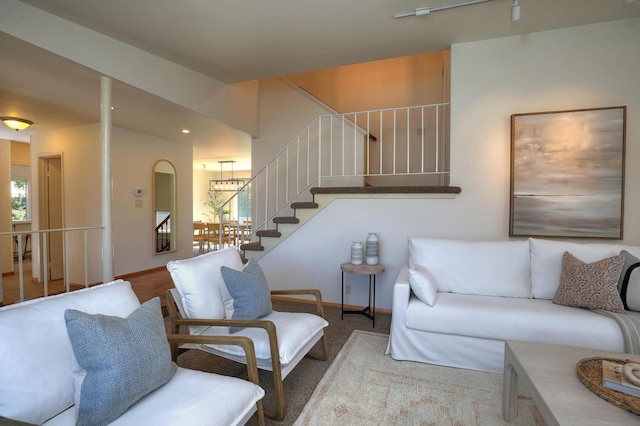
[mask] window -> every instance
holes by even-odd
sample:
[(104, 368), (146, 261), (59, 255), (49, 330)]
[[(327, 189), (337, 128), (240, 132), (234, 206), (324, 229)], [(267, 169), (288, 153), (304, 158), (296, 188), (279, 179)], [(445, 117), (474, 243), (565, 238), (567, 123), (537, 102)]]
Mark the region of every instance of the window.
[(30, 209), (28, 193), (29, 185), (29, 181), (25, 179), (16, 179), (11, 181), (11, 197), (12, 221), (26, 221), (30, 220)]

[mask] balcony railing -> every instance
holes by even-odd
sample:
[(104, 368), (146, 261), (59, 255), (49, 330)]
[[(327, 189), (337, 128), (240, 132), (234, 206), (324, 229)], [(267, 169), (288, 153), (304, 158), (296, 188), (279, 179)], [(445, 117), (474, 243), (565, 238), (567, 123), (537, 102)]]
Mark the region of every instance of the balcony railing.
[(319, 117), (302, 131), (279, 152), (224, 204), (217, 210), (221, 224), (223, 219), (222, 212), (229, 209), (229, 205), (241, 199), (250, 200), (253, 227), (252, 232), (262, 229), (269, 229), (271, 220), (277, 216), (287, 216), (286, 210), (292, 202), (299, 201), (308, 196), (308, 189), (313, 186), (350, 186), (447, 185), (449, 180), (449, 119), (450, 103), (437, 104), (329, 115)]
[[(25, 244), (27, 237), (31, 239), (32, 257), (32, 266), (43, 288), (44, 297), (49, 295), (50, 273), (51, 263), (48, 256), (37, 255), (37, 253), (49, 253), (49, 249), (55, 246), (61, 248), (61, 264), (56, 266), (60, 268), (66, 293), (71, 290), (71, 284), (88, 287), (93, 277), (98, 277), (101, 266), (101, 260), (100, 256), (89, 257), (90, 249), (94, 253), (100, 253), (100, 244), (103, 227), (80, 227), (59, 229), (0, 232), (0, 239), (11, 238), (11, 246), (15, 248), (17, 259), (19, 290), (19, 301), (25, 300), (24, 263)], [(0, 273), (0, 291), (3, 291), (3, 280)], [(95, 269), (95, 274), (90, 273)], [(35, 260), (33, 255), (35, 251)]]

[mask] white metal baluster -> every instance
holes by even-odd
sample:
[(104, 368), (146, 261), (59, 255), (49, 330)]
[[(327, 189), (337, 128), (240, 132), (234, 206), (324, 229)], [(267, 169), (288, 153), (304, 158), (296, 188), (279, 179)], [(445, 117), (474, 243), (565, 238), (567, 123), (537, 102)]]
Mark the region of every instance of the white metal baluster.
[(382, 111), (380, 109), (379, 114), (379, 135), (380, 135), (378, 143), (379, 147), (379, 175), (383, 175), (383, 153), (382, 149), (383, 133), (383, 125), (382, 123), (383, 119), (382, 115)]
[(65, 287), (67, 294), (70, 290), (70, 267), (69, 262), (70, 262), (67, 250), (69, 244), (68, 235), (68, 231), (63, 231), (64, 242), (63, 249), (63, 256), (65, 268), (64, 272), (65, 282)]
[(410, 150), (411, 146), (410, 142), (411, 138), (410, 131), (410, 119), (411, 109), (407, 109), (406, 112), (406, 132), (407, 136), (406, 140), (407, 158), (406, 168), (407, 174), (411, 174), (410, 165)]
[[(284, 153), (285, 155), (285, 204), (288, 204), (289, 200), (289, 147), (288, 145)], [(299, 136), (297, 139), (299, 144)]]
[(435, 108), (435, 151), (436, 166), (435, 170), (437, 174), (439, 171), (439, 106), (436, 105)]
[(23, 259), (22, 252), (23, 254), (22, 241), (22, 235), (17, 233), (18, 249), (18, 261), (19, 283), (19, 298), (20, 302), (24, 301), (24, 280), (23, 263)]
[(44, 266), (43, 270), (44, 286), (44, 296), (48, 295), (48, 262), (47, 239), (47, 231), (42, 234), (43, 238), (43, 253), (41, 257), (43, 260)]
[(264, 213), (265, 217), (264, 230), (268, 229), (268, 211), (269, 183), (269, 166), (268, 163), (266, 167), (265, 184), (265, 211)]
[(88, 271), (88, 230), (85, 229), (83, 233), (84, 251), (84, 280), (85, 288), (89, 288)]
[(366, 138), (367, 144), (367, 162), (366, 169), (365, 171), (367, 175), (372, 172), (371, 171), (371, 137), (370, 139), (371, 132), (371, 114), (368, 110), (367, 113), (367, 140)]
[(425, 144), (424, 131), (425, 127), (424, 122), (424, 107), (421, 107), (421, 160), (421, 173), (424, 173), (424, 166), (425, 148)]
[(397, 140), (397, 110), (394, 109), (393, 112), (393, 165), (392, 169), (394, 176), (396, 173), (396, 168)]
[(317, 178), (318, 182), (318, 186), (322, 186), (322, 174), (321, 170), (322, 166), (322, 120), (321, 118), (317, 121), (319, 122), (318, 133), (318, 172), (317, 170), (318, 175)]
[(353, 158), (354, 156), (353, 165), (353, 176), (357, 176), (357, 132), (358, 128), (357, 121), (357, 113), (354, 114), (353, 141), (354, 145), (353, 150)]

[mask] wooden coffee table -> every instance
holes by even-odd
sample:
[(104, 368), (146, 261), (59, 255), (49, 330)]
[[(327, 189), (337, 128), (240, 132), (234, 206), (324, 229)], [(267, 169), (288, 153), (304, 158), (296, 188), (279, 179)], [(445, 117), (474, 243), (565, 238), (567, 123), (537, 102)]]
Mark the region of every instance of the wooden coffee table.
[(512, 341), (507, 341), (505, 347), (505, 367), (503, 381), (503, 416), (506, 421), (510, 421), (516, 417), (517, 380), (527, 387), (536, 404), (539, 411), (549, 425), (640, 425), (640, 416), (624, 410), (606, 401), (593, 393), (581, 383), (577, 376), (576, 365), (581, 359), (595, 357), (606, 357), (622, 359), (633, 359), (640, 363), (640, 356), (636, 355), (560, 346)]

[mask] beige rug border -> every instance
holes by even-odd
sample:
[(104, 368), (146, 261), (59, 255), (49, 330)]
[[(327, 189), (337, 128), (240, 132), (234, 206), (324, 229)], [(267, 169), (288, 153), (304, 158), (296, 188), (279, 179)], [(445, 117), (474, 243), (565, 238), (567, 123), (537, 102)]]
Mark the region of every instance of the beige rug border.
[[(372, 337), (378, 339), (385, 339), (388, 345), (389, 334), (360, 330), (354, 330), (345, 343), (314, 390), (310, 398), (300, 413), (293, 426), (302, 426), (307, 424), (313, 418), (314, 414), (319, 411), (323, 404), (323, 400), (327, 394), (332, 388), (333, 384), (337, 379), (340, 368), (352, 351), (353, 347), (364, 337)], [(545, 424), (527, 391), (522, 395), (519, 394), (524, 390), (519, 387), (518, 394), (519, 414), (524, 414), (526, 407), (519, 404), (524, 403), (528, 403), (532, 412), (533, 418), (528, 418), (534, 422), (527, 422), (527, 416), (520, 415), (510, 423), (514, 425), (527, 424)], [(496, 424), (510, 424), (504, 421), (500, 412), (499, 421), (496, 417)], [(432, 425), (436, 423), (427, 421), (426, 423), (420, 421), (420, 424)], [(475, 373), (496, 374), (472, 370), (468, 371)], [(432, 367), (443, 368), (451, 368), (449, 367), (434, 365)], [(410, 361), (396, 361), (403, 362), (414, 363)], [(386, 357), (392, 358), (385, 354)], [(422, 363), (416, 363), (422, 365)]]
[(328, 382), (333, 380), (342, 361), (347, 357), (359, 335), (368, 335), (381, 338), (389, 339), (389, 334), (360, 330), (355, 329), (351, 334), (333, 361), (316, 387), (309, 400), (292, 426), (300, 425), (309, 412), (317, 408), (314, 402), (319, 403), (322, 399), (318, 397), (326, 391), (325, 387)]

